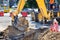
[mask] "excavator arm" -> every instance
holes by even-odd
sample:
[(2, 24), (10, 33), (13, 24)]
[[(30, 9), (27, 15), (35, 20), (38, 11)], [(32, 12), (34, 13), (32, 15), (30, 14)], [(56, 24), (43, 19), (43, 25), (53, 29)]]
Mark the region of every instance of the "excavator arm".
[(12, 19), (14, 22), (14, 16), (18, 15), (19, 13), (20, 12), (21, 12), (24, 7), (26, 0), (19, 0), (17, 8), (12, 14), (13, 14)]
[(43, 18), (44, 17), (48, 19), (49, 19), (49, 15), (47, 14), (47, 10), (44, 0), (36, 0), (37, 3), (41, 13), (40, 13), (38, 17), (42, 16), (41, 17)]
[(16, 10), (14, 14), (17, 15), (18, 15), (19, 11), (20, 13), (24, 7), (26, 1), (24, 0), (19, 0), (19, 2)]

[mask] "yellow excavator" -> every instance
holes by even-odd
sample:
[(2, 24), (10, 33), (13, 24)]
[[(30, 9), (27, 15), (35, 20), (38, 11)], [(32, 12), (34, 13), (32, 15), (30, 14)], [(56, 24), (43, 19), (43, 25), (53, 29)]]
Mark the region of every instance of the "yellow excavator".
[[(46, 6), (45, 5), (44, 0), (36, 0), (38, 6), (41, 12), (41, 13), (38, 14), (38, 19), (40, 20), (44, 18), (42, 17), (45, 17), (49, 19), (49, 15), (48, 15)], [(24, 7), (25, 4), (27, 0), (19, 0), (19, 2), (17, 8), (15, 12), (13, 12), (13, 14), (12, 19), (14, 22), (14, 16), (16, 16), (17, 14), (18, 16), (19, 12), (21, 12)]]
[[(40, 13), (38, 14), (38, 18), (39, 22), (41, 20), (46, 20), (44, 19), (49, 20), (50, 20), (55, 17), (54, 16), (53, 12), (49, 11), (48, 13), (47, 10), (45, 3), (45, 0), (36, 0), (38, 6), (40, 10)], [(29, 0), (19, 0), (19, 2), (17, 8), (13, 13), (12, 11), (13, 16), (12, 17), (12, 21), (16, 20), (14, 19), (19, 13), (20, 12), (21, 12), (24, 7), (24, 6), (26, 2), (27, 1)], [(60, 13), (58, 11), (57, 16), (56, 18), (60, 17)], [(52, 16), (52, 17), (51, 18), (51, 16)]]

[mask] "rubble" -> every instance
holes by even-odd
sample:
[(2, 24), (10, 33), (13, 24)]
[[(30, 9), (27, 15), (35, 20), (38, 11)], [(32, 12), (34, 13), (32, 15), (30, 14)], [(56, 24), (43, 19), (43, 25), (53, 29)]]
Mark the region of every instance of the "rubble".
[(47, 34), (43, 35), (39, 35), (39, 38), (37, 39), (42, 40), (60, 40), (60, 32), (52, 32), (49, 30), (45, 32)]
[(16, 28), (21, 31), (26, 31), (29, 26), (28, 20), (25, 19), (25, 17), (20, 17), (18, 20), (17, 25), (16, 23)]

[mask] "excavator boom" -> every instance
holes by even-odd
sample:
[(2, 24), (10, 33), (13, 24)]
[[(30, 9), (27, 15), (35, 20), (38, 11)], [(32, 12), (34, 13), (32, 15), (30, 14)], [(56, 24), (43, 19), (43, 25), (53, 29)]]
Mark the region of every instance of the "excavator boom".
[(16, 11), (12, 14), (16, 14), (14, 16), (18, 15), (19, 13), (20, 12), (21, 12), (24, 7), (26, 1), (24, 0), (19, 0), (19, 1)]
[(47, 10), (44, 0), (36, 0), (37, 3), (41, 13), (42, 13), (42, 16), (48, 18), (49, 17), (47, 13)]

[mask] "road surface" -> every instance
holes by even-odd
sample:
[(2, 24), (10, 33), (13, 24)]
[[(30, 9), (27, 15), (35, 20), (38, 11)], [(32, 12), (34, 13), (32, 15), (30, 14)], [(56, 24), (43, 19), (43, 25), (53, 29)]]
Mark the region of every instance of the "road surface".
[(2, 18), (0, 15), (0, 32), (6, 29), (7, 27), (8, 29), (8, 25), (11, 25), (11, 17), (7, 16), (3, 16)]

